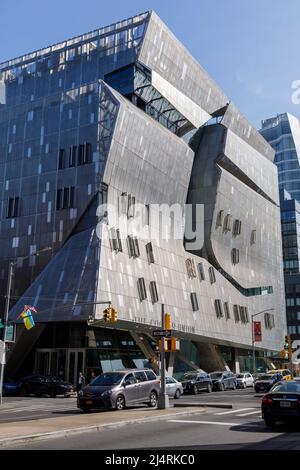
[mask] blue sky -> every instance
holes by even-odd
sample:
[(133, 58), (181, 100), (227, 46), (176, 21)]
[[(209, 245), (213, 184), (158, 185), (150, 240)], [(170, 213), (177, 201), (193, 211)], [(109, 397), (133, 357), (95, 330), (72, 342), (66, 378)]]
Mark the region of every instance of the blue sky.
[(260, 120), (281, 112), (288, 111), (300, 118), (300, 105), (293, 104), (291, 100), (291, 85), (294, 80), (300, 80), (300, 30), (299, 26), (300, 12), (300, 0), (294, 0), (168, 0), (16, 0), (12, 1), (2, 0), (0, 7), (1, 26), (0, 31), (0, 62), (105, 25), (149, 9), (154, 9), (174, 33), (215, 80), (227, 95), (256, 126), (260, 126)]

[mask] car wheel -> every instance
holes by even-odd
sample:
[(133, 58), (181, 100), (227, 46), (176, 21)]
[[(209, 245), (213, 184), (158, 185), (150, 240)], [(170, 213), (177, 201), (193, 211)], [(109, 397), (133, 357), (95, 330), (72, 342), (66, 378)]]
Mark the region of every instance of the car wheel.
[(270, 427), (274, 427), (276, 425), (276, 421), (273, 418), (269, 417), (265, 417), (264, 419), (266, 426)]
[(175, 399), (179, 399), (181, 395), (180, 392), (180, 391), (181, 390), (177, 389), (174, 396)]
[(225, 390), (225, 386), (224, 383), (221, 383), (220, 387), (220, 391), (224, 391)]
[(50, 397), (52, 398), (56, 398), (56, 394), (54, 391), (50, 393)]
[(115, 409), (118, 410), (123, 410), (125, 407), (125, 399), (123, 395), (118, 395), (116, 399), (115, 405)]
[(207, 388), (207, 392), (210, 393), (212, 392), (212, 385), (210, 384), (208, 384)]
[(157, 400), (158, 402), (157, 393), (154, 391), (153, 390), (150, 394), (148, 405), (149, 407), (153, 407), (153, 408), (157, 406)]

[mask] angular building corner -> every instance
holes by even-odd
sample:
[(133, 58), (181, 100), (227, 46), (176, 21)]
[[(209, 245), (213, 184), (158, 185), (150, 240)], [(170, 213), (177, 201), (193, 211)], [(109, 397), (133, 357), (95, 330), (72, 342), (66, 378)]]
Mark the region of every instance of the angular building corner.
[[(12, 375), (22, 372), (59, 373), (74, 383), (80, 370), (97, 372), (140, 365), (156, 355), (152, 331), (161, 324), (161, 303), (171, 315), (174, 334), (181, 340), (181, 351), (169, 357), (169, 372), (177, 373), (197, 367), (209, 370), (227, 366), (233, 369), (251, 370), (252, 316), (261, 311), (262, 343), (257, 345), (262, 366), (264, 351), (281, 349), (285, 328), (285, 315), (279, 202), (276, 167), (273, 163), (274, 151), (229, 100), (153, 11), (140, 15), (19, 58), (0, 65), (0, 83), (5, 90), (0, 108), (1, 292), (5, 291), (9, 259), (16, 260), (13, 300), (10, 319), (15, 322), (25, 303), (38, 306), (37, 328), (26, 333), (18, 322), (16, 344), (10, 355), (8, 368)], [(118, 313), (118, 322), (108, 329), (102, 319), (104, 302), (110, 301)], [(52, 250), (36, 257), (32, 254), (50, 246)]]

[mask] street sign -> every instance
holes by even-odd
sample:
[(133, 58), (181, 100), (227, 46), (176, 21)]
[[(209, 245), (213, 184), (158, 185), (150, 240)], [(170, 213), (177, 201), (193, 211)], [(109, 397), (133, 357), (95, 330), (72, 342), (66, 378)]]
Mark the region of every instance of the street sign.
[(5, 344), (4, 342), (0, 340), (0, 364), (3, 365), (5, 364)]
[(172, 331), (170, 330), (154, 330), (153, 332), (153, 336), (156, 337), (171, 337), (172, 335)]
[(15, 342), (15, 328), (14, 324), (9, 324), (6, 329), (5, 340), (7, 342)]

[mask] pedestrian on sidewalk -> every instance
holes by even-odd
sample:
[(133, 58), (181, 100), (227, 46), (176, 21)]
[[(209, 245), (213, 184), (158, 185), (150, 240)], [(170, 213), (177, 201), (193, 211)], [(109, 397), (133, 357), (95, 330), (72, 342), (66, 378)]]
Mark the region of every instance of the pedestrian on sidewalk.
[(77, 391), (79, 392), (81, 390), (85, 383), (85, 378), (82, 372), (80, 372), (79, 375), (77, 385)]

